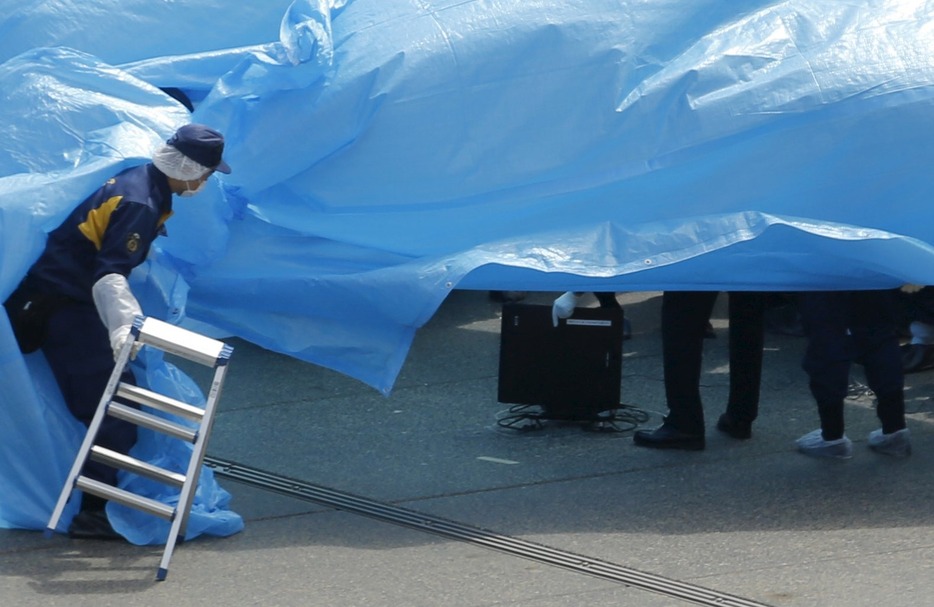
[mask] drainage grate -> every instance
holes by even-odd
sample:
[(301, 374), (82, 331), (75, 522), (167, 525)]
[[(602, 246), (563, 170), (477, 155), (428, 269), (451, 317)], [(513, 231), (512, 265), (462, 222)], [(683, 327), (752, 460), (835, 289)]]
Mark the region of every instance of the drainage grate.
[(376, 501), (279, 475), (227, 460), (206, 456), (203, 463), (214, 470), (215, 474), (251, 486), (402, 526), (457, 540), (572, 571), (702, 605), (721, 607), (770, 607), (766, 604), (630, 568), (458, 523), (434, 516)]

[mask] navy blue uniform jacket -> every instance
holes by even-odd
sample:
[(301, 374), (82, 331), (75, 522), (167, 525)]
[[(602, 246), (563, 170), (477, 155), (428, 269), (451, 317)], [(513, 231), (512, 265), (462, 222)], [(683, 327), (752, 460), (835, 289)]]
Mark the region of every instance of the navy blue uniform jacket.
[(150, 163), (125, 170), (113, 178), (79, 205), (60, 226), (50, 233), (44, 252), (28, 273), (34, 287), (43, 292), (63, 295), (82, 302), (92, 302), (92, 285), (104, 275), (115, 273), (128, 276), (132, 269), (145, 260), (153, 240), (164, 231), (163, 225), (172, 212), (172, 194), (166, 176)]

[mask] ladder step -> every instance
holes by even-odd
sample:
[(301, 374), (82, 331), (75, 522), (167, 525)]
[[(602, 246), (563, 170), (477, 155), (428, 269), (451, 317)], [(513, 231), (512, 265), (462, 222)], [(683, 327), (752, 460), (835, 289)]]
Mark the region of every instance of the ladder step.
[(170, 521), (174, 518), (176, 509), (173, 507), (152, 499), (143, 497), (135, 494), (84, 476), (79, 476), (76, 480), (75, 486), (82, 491), (143, 511)]
[(159, 349), (211, 367), (227, 361), (233, 349), (219, 341), (162, 321), (151, 317), (146, 317), (141, 323), (138, 339), (139, 343), (148, 344)]
[(118, 386), (116, 396), (139, 404), (146, 405), (164, 412), (181, 416), (199, 422), (203, 419), (204, 411), (200, 408), (154, 392), (129, 384), (121, 382)]
[(170, 421), (116, 402), (111, 402), (107, 411), (108, 415), (171, 436), (193, 443), (197, 437), (197, 431)]
[(186, 479), (185, 475), (165, 469), (97, 445), (91, 447), (91, 459), (118, 468), (136, 473), (171, 486), (182, 487)]

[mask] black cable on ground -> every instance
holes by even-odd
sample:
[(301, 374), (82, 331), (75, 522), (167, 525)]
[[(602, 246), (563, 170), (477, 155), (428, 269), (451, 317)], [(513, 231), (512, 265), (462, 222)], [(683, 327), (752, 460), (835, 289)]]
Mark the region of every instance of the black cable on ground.
[(515, 405), (497, 415), (496, 423), (498, 427), (520, 433), (540, 431), (544, 430), (550, 425), (579, 425), (583, 431), (602, 433), (621, 433), (630, 432), (649, 419), (649, 413), (632, 405), (622, 404), (615, 408), (576, 417), (563, 416), (559, 417), (550, 416), (546, 408), (536, 405)]

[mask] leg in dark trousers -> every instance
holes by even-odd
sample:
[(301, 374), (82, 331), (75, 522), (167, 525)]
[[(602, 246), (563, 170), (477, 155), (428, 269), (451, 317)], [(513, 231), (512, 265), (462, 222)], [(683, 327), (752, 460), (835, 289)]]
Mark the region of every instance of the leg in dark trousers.
[(850, 302), (851, 330), (857, 362), (863, 365), (868, 385), (877, 397), (877, 414), (882, 424), (883, 433), (889, 434), (906, 427), (904, 416), (904, 377), (897, 332), (897, 304), (894, 290), (853, 291)]
[(662, 425), (654, 430), (637, 430), (633, 438), (635, 444), (644, 447), (668, 449), (701, 450), (705, 448), (705, 426), (699, 386), (703, 348), (706, 325), (719, 292), (667, 292), (663, 292), (661, 317), (664, 383), (667, 403), (669, 411)]
[(702, 362), (705, 329), (719, 292), (681, 292), (667, 291), (663, 293), (661, 319), (664, 380), (666, 397), (669, 413), (664, 422), (683, 432), (703, 436), (705, 431), (704, 416), (699, 386)]
[(757, 418), (760, 395), (764, 336), (765, 294), (757, 292), (729, 292), (729, 347), (730, 369), (730, 390), (726, 413), (732, 421), (748, 426)]
[(889, 434), (905, 428), (904, 415), (903, 375), (896, 331), (896, 309), (893, 291), (872, 290), (864, 291), (801, 293), (799, 303), (809, 342), (803, 366), (808, 375), (811, 391), (817, 401), (823, 439), (830, 442), (844, 437), (844, 400), (847, 394), (851, 362), (858, 362), (864, 366), (868, 382), (878, 399), (878, 415), (883, 424), (883, 432)]
[[(662, 320), (663, 362), (666, 397), (669, 411), (662, 426), (654, 431), (637, 431), (633, 442), (642, 446), (665, 448), (700, 449), (704, 447), (705, 423), (700, 391), (700, 380), (705, 331), (719, 292), (664, 292), (662, 302)], [(718, 420), (717, 429), (735, 438), (746, 439), (751, 437), (751, 425), (758, 415), (764, 328), (764, 295), (756, 292), (731, 292), (729, 296), (730, 348), (730, 394), (725, 413)]]
[[(95, 307), (91, 304), (76, 303), (64, 307), (53, 315), (50, 320), (48, 337), (42, 349), (59, 386), (66, 404), (71, 413), (86, 426), (90, 424), (114, 368), (114, 359), (107, 332), (100, 319)], [(136, 425), (110, 417), (105, 417), (98, 434), (96, 444), (124, 454), (136, 443)], [(83, 472), (88, 477), (112, 485), (116, 485), (116, 470), (103, 464), (89, 460)], [(126, 371), (122, 380), (132, 384), (136, 384), (131, 372)]]
[(799, 308), (808, 342), (802, 366), (808, 375), (810, 390), (816, 401), (824, 440), (831, 441), (841, 439), (844, 434), (843, 404), (848, 390), (851, 362), (854, 357), (853, 345), (849, 333), (849, 292), (806, 292), (799, 295)]

